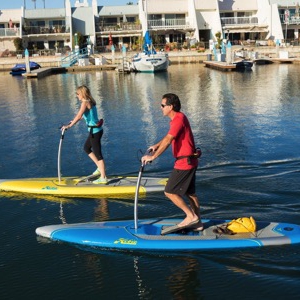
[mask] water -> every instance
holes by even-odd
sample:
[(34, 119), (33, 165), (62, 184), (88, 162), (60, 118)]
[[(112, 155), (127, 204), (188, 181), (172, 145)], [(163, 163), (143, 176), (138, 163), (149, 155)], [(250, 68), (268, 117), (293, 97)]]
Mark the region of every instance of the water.
[[(105, 122), (103, 145), (108, 174), (137, 174), (139, 169), (138, 150), (144, 150), (167, 133), (169, 120), (163, 117), (160, 110), (161, 95), (167, 92), (177, 93), (182, 101), (182, 109), (189, 117), (197, 143), (204, 151), (197, 175), (197, 186), (203, 216), (209, 218), (234, 218), (253, 215), (257, 220), (281, 221), (299, 224), (300, 133), (300, 75), (297, 65), (271, 65), (254, 67), (252, 72), (238, 73), (224, 73), (196, 65), (172, 65), (167, 73), (154, 75), (146, 74), (119, 75), (113, 72), (92, 72), (56, 75), (37, 80), (26, 80), (4, 74), (0, 74), (0, 178), (16, 178), (57, 176), (57, 152), (60, 135), (59, 127), (72, 119), (78, 108), (75, 92), (76, 86), (87, 83), (98, 103), (98, 109)], [(300, 245), (292, 245), (251, 249), (243, 249), (181, 253), (131, 253), (100, 251), (91, 252), (69, 245), (44, 241), (36, 237), (34, 228), (50, 224), (129, 219), (133, 219), (133, 197), (109, 199), (71, 199), (55, 197), (15, 195), (1, 192), (0, 196), (1, 222), (0, 272), (1, 276), (0, 299), (42, 298), (47, 299), (176, 299), (254, 299), (298, 299), (300, 288)], [(82, 122), (67, 132), (63, 143), (62, 164), (62, 176), (85, 175), (94, 171), (93, 163), (87, 158), (82, 149), (87, 133), (86, 125)], [(140, 200), (139, 218), (183, 216), (160, 192)], [(166, 177), (174, 163), (169, 150), (145, 169), (145, 175)]]

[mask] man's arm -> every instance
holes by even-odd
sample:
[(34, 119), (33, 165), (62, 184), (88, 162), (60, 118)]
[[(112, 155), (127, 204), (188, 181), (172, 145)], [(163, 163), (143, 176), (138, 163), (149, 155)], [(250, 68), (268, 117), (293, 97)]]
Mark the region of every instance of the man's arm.
[(146, 155), (142, 157), (142, 163), (145, 164), (148, 162), (152, 161), (162, 154), (169, 146), (174, 138), (172, 135), (168, 134), (159, 142), (159, 145), (157, 149), (156, 150), (153, 155)]
[(172, 135), (168, 134), (162, 139), (159, 146), (152, 157), (152, 160), (156, 159), (159, 156), (167, 149), (172, 142), (172, 141), (174, 138)]

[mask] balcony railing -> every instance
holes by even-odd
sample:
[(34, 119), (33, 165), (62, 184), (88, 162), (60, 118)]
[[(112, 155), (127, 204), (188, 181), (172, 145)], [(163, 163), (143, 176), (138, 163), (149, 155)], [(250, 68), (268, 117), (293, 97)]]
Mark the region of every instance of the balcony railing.
[(178, 28), (182, 28), (182, 29), (190, 27), (188, 23), (185, 19), (160, 19), (158, 20), (148, 20), (148, 27), (149, 29), (160, 28), (174, 28), (174, 29)]
[(296, 25), (300, 24), (300, 18), (299, 14), (291, 14), (287, 19), (285, 15), (286, 14), (281, 14), (280, 17), (281, 23), (284, 24)]
[(23, 31), (23, 35), (38, 34), (51, 34), (64, 33), (68, 33), (70, 32), (70, 28), (63, 25), (56, 25), (54, 26), (43, 27), (33, 26), (24, 26)]
[(20, 29), (18, 28), (0, 28), (0, 37), (4, 37), (19, 36), (20, 34)]
[(109, 24), (101, 25), (97, 27), (98, 31), (104, 32), (119, 31), (133, 31), (142, 30), (142, 28), (141, 24), (129, 23), (122, 23), (118, 24)]
[(231, 25), (231, 26), (234, 25), (238, 26), (243, 25), (258, 25), (258, 18), (256, 17), (231, 17), (227, 18), (221, 18), (221, 22), (222, 26)]

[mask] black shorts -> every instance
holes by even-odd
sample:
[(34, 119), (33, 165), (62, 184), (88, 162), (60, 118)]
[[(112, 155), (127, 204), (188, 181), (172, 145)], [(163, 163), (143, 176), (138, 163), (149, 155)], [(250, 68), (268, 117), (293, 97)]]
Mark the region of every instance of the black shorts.
[(196, 190), (195, 186), (196, 178), (196, 172), (197, 168), (192, 168), (194, 169), (187, 170), (183, 170), (173, 169), (173, 170), (170, 175), (167, 183), (165, 188), (165, 192), (172, 194), (176, 194), (182, 196), (186, 194), (191, 195), (195, 194)]

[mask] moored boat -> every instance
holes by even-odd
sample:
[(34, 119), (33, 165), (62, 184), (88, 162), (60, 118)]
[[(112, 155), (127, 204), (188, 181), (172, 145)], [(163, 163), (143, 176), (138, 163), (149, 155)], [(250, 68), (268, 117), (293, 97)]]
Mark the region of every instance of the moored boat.
[(148, 72), (152, 73), (156, 72), (165, 71), (168, 69), (169, 63), (168, 54), (161, 52), (155, 53), (139, 53), (134, 56), (132, 62), (134, 71), (141, 72)]
[[(26, 64), (24, 63), (20, 64), (17, 64), (12, 68), (10, 73), (12, 76), (21, 75), (24, 73), (26, 73)], [(29, 63), (30, 71), (35, 70), (41, 68), (41, 66), (37, 63), (30, 61)]]
[(132, 65), (133, 71), (140, 72), (144, 72), (153, 73), (167, 70), (170, 63), (169, 61), (168, 54), (162, 51), (158, 52), (153, 48), (152, 40), (150, 36), (149, 31), (147, 31), (144, 37), (144, 51), (141, 53), (136, 54), (132, 59)]
[(240, 60), (242, 61), (238, 61), (233, 63), (236, 67), (236, 70), (248, 70), (252, 69), (253, 63), (252, 61), (248, 60)]

